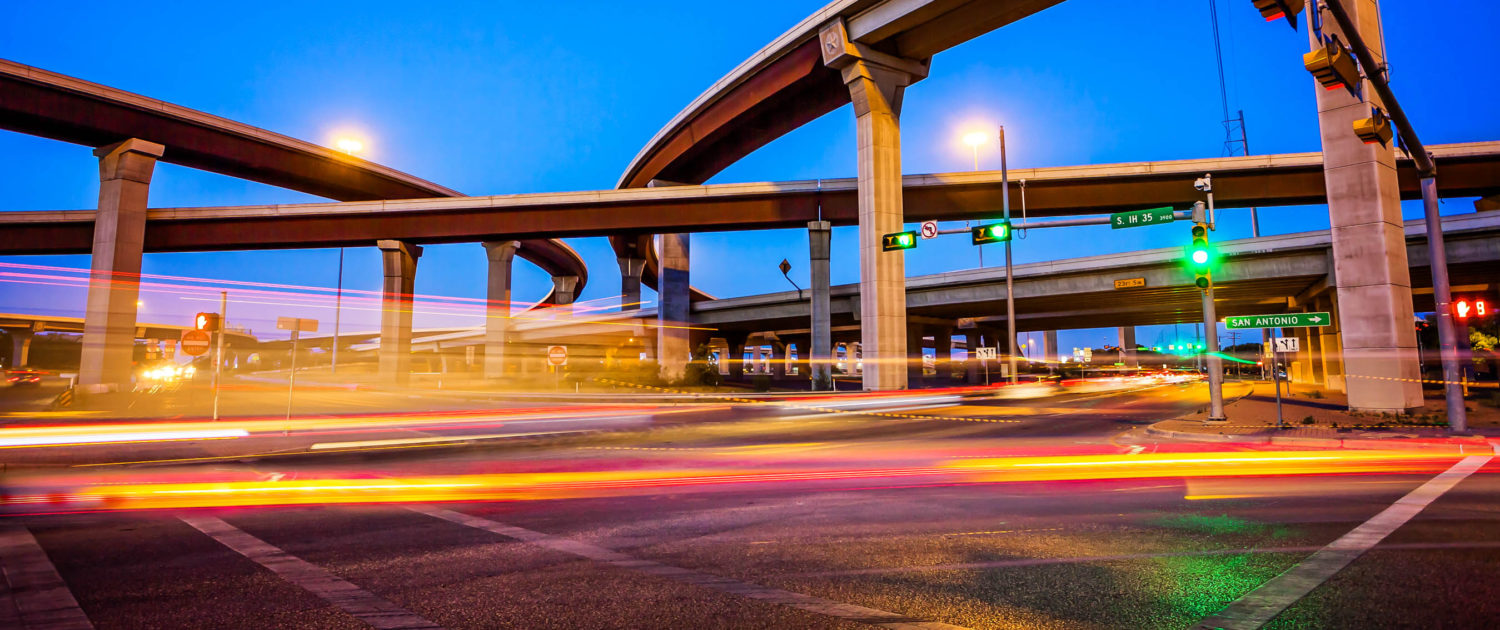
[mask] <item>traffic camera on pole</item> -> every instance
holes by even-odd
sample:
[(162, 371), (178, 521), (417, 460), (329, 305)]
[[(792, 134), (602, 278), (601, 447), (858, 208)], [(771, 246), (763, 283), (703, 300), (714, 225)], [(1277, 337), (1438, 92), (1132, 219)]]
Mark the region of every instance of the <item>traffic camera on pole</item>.
[(1326, 89), (1331, 90), (1342, 87), (1348, 90), (1351, 95), (1360, 98), (1361, 77), (1352, 52), (1334, 34), (1325, 38), (1323, 47), (1304, 54), (1303, 58), (1305, 67)]
[(1353, 122), (1353, 129), (1357, 136), (1367, 144), (1379, 143), (1383, 146), (1387, 146), (1393, 137), (1393, 128), (1390, 121), (1382, 110), (1377, 107), (1372, 109), (1370, 117), (1357, 120)]
[(1305, 4), (1305, 0), (1253, 0), (1254, 4), (1266, 21), (1273, 21), (1279, 18), (1285, 17), (1290, 26), (1295, 30), (1297, 29), (1297, 15), (1301, 13)]
[(220, 330), (221, 326), (221, 321), (220, 314), (216, 313), (199, 313), (195, 316), (194, 323), (194, 329), (206, 332), (214, 332)]

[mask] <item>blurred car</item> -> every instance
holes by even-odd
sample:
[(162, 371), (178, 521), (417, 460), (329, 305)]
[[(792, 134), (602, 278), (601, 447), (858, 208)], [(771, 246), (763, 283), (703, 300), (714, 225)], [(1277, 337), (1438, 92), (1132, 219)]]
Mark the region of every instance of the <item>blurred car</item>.
[(7, 373), (6, 378), (6, 382), (11, 386), (40, 386), (42, 379), (42, 372), (27, 370), (12, 370)]

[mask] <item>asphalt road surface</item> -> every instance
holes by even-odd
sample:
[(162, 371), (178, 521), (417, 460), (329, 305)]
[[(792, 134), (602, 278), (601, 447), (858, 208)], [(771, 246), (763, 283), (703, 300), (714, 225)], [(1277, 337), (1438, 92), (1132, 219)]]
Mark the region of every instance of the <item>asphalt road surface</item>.
[[(313, 456), (11, 469), (6, 488), (11, 514), (0, 519), (1, 627), (194, 628), (945, 628), (1188, 628), (1210, 619), (1209, 627), (1492, 627), (1500, 614), (1500, 521), (1496, 466), (1487, 456), (1356, 453), (1159, 442), (1144, 435), (1142, 425), (1201, 407), (1202, 386), (1174, 386), (1021, 400), (969, 400), (924, 396), (851, 403), (707, 405), (687, 421), (559, 440), (468, 443), (461, 447), (352, 450)], [(127, 461), (138, 446), (121, 444), (113, 456)], [(1265, 621), (1235, 612), (1272, 607)]]

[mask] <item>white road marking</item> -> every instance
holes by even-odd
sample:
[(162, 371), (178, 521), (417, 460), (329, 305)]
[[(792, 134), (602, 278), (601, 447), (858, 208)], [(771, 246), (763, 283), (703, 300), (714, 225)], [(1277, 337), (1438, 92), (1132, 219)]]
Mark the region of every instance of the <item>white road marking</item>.
[(290, 582), (312, 593), (375, 628), (395, 630), (400, 629), (441, 629), (441, 627), (388, 601), (261, 540), (215, 517), (203, 516), (185, 516), (180, 519), (235, 551), (265, 567)]
[(1258, 629), (1334, 575), (1423, 510), (1429, 504), (1490, 461), (1493, 456), (1470, 456), (1461, 460), (1452, 467), (1412, 491), (1383, 511), (1298, 564), (1232, 603), (1217, 614), (1201, 622), (1196, 628), (1219, 630), (1247, 630)]
[(90, 630), (94, 627), (73, 596), (49, 559), (30, 532), (22, 526), (0, 528), (0, 575), (0, 607), (14, 606), (10, 611), (0, 610), (0, 622), (8, 622), (12, 612), (19, 628), (27, 630)]
[(911, 618), (895, 613), (838, 602), (798, 593), (776, 589), (633, 557), (619, 552), (585, 542), (559, 537), (445, 509), (411, 507), (414, 511), (462, 525), (486, 531), (549, 549), (620, 567), (748, 598), (792, 607), (807, 611), (875, 626), (899, 629), (965, 630), (960, 626)]
[(575, 430), (564, 431), (494, 434), (457, 435), (437, 437), (411, 438), (341, 442), (316, 443), (310, 446), (309, 450), (323, 450), (361, 448), (453, 442), (468, 442), (533, 436), (570, 434), (582, 432)]

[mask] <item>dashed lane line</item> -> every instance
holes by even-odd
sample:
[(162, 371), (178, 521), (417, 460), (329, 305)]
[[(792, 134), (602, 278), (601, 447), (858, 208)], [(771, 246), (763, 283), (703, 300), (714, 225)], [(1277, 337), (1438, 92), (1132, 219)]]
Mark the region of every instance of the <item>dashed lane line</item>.
[(411, 507), (414, 511), (462, 525), (486, 531), (556, 551), (619, 567), (748, 598), (787, 606), (815, 613), (875, 626), (897, 629), (964, 630), (961, 626), (917, 619), (898, 614), (758, 585), (638, 558), (585, 542), (559, 537), (445, 509)]
[(94, 627), (73, 596), (47, 556), (27, 528), (16, 526), (0, 527), (0, 617), (9, 624), (7, 617), (14, 615), (16, 627), (27, 630), (90, 630)]
[(382, 598), (358, 587), (317, 566), (300, 559), (241, 530), (216, 517), (202, 516), (185, 516), (180, 519), (233, 550), (263, 566), (290, 582), (314, 594), (374, 628), (385, 630), (428, 629), (441, 630), (441, 627)]
[(1286, 571), (1232, 603), (1217, 614), (1201, 622), (1195, 628), (1215, 630), (1251, 630), (1260, 628), (1292, 604), (1304, 597), (1423, 510), (1432, 502), (1491, 460), (1493, 455), (1467, 457), (1412, 491), (1383, 511)]

